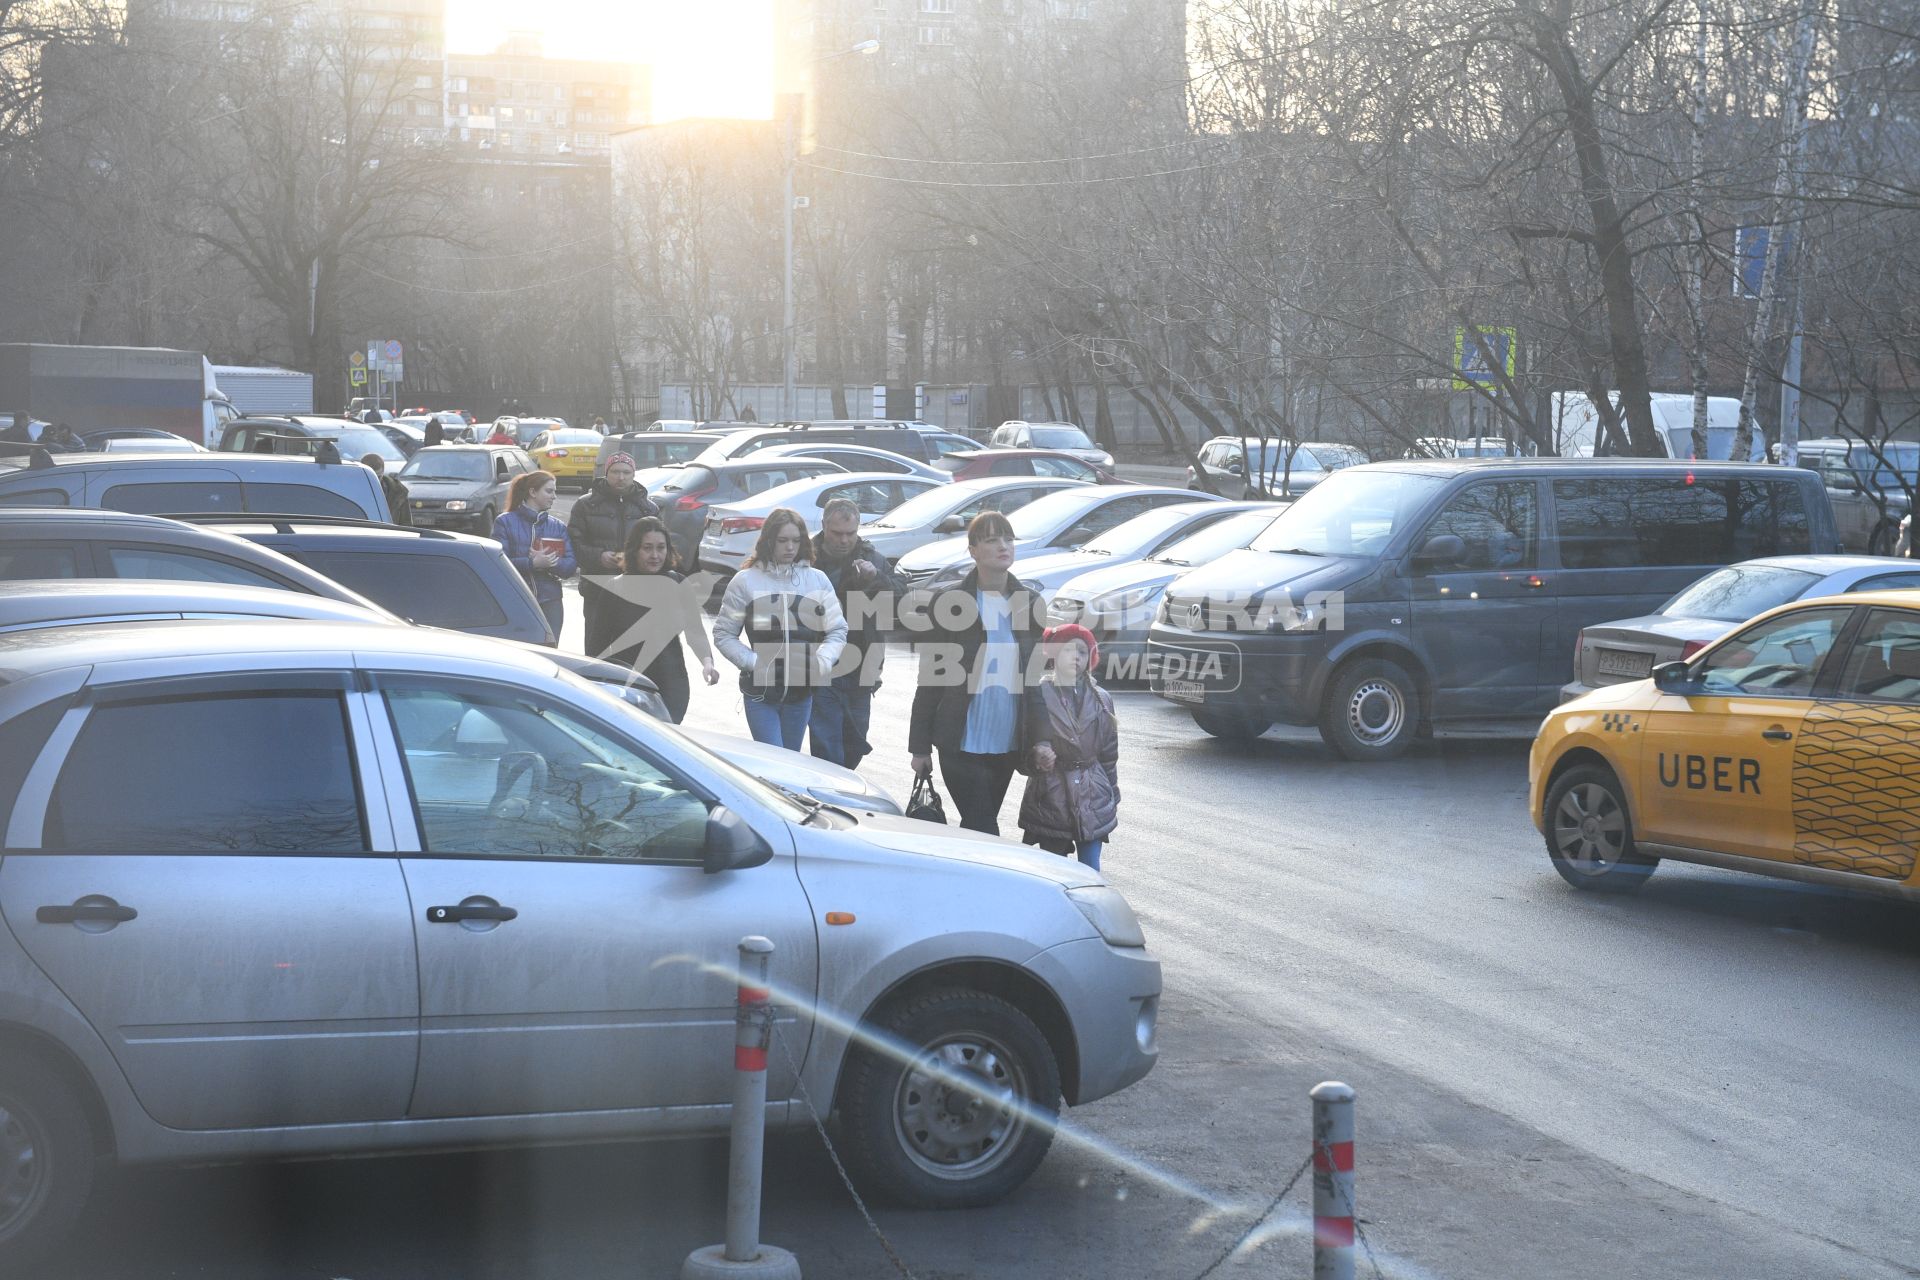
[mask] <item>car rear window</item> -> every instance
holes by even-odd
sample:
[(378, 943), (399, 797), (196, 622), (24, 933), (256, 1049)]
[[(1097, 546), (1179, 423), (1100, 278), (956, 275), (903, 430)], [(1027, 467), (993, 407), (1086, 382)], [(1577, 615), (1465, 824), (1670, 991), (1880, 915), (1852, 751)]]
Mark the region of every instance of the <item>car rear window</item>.
[(487, 582), (459, 557), (446, 555), (281, 548), (323, 575), (418, 624), (458, 630), (472, 630), (506, 625), (508, 618)]
[(0, 495), (0, 505), (30, 507), (65, 507), (69, 505), (68, 495), (62, 490), (56, 489), (35, 489), (31, 490), (19, 490)]
[(304, 485), (263, 483), (247, 483), (245, 490), (249, 512), (281, 515), (312, 515), (367, 519), (370, 513), (344, 496), (327, 489)]
[(79, 576), (76, 549), (69, 545), (0, 544), (0, 580), (70, 579)]
[(1780, 566), (1736, 565), (1712, 572), (1679, 592), (1658, 611), (1663, 615), (1734, 622), (1742, 622), (1761, 613), (1801, 597), (1819, 580), (1819, 574)]
[(240, 486), (236, 481), (198, 481), (135, 482), (112, 485), (106, 489), (100, 500), (101, 508), (139, 514), (206, 514), (246, 511)]

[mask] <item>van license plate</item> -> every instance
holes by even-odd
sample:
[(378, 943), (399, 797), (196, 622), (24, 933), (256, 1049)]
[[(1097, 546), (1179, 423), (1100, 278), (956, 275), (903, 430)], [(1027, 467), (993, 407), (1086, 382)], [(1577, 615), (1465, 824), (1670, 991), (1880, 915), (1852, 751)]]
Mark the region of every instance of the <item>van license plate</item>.
[(1205, 690), (1201, 683), (1193, 681), (1168, 679), (1162, 682), (1161, 691), (1166, 698), (1202, 705), (1205, 701)]
[(1648, 654), (1606, 649), (1601, 649), (1598, 656), (1598, 669), (1600, 674), (1636, 679), (1645, 678), (1651, 673), (1652, 656)]

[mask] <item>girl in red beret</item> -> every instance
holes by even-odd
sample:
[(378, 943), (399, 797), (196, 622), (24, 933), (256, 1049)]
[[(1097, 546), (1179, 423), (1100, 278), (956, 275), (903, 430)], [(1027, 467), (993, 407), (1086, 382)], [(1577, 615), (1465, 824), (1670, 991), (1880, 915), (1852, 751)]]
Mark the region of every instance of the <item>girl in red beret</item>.
[(1042, 651), (1053, 661), (1050, 674), (1027, 691), (1023, 769), (1029, 776), (1018, 816), (1024, 841), (1063, 855), (1074, 853), (1088, 866), (1098, 870), (1103, 843), (1116, 827), (1120, 795), (1117, 774), (1118, 736), (1113, 705), (1109, 694), (1095, 682), (1092, 673), (1097, 667), (1097, 641), (1088, 629), (1075, 623), (1047, 629), (1042, 638)]

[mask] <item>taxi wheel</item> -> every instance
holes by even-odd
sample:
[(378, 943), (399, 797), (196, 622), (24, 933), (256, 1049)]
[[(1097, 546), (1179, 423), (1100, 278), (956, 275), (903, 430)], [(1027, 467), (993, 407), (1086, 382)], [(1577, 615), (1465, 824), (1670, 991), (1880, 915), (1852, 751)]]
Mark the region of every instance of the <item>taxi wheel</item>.
[(1022, 1184), (1042, 1162), (1050, 1146), (1061, 1093), (1058, 1065), (1049, 1043), (1031, 1019), (1006, 1000), (981, 992), (956, 988), (930, 991), (884, 1009), (869, 1023), (879, 1036), (851, 1052), (840, 1095), (839, 1120), (847, 1139), (846, 1154), (858, 1181), (900, 1203), (923, 1208), (966, 1208), (996, 1203)]
[(1414, 743), (1422, 719), (1418, 687), (1404, 669), (1394, 663), (1376, 659), (1357, 659), (1344, 664), (1332, 678), (1322, 707), (1318, 727), (1324, 742), (1347, 760), (1359, 762), (1383, 761), (1399, 756)]
[(1546, 798), (1546, 843), (1551, 862), (1560, 875), (1576, 888), (1609, 892), (1630, 892), (1639, 888), (1658, 865), (1658, 859), (1638, 853), (1634, 840), (1631, 817), (1617, 780), (1610, 770), (1598, 765), (1582, 765), (1568, 770), (1555, 781)]
[(77, 1222), (91, 1194), (95, 1173), (93, 1131), (87, 1113), (69, 1086), (37, 1061), (0, 1058), (0, 1274), (27, 1274), (19, 1269), (57, 1246)]

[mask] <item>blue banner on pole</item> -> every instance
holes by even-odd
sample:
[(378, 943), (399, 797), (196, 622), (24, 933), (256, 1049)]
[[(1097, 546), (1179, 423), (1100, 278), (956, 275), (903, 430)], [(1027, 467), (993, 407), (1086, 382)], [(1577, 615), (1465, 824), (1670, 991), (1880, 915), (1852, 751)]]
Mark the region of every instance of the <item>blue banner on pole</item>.
[[(1764, 225), (1737, 228), (1735, 236), (1735, 267), (1734, 296), (1749, 298), (1759, 298), (1765, 278), (1771, 238), (1771, 228)], [(1778, 250), (1783, 257), (1792, 250), (1791, 232), (1783, 232)]]

